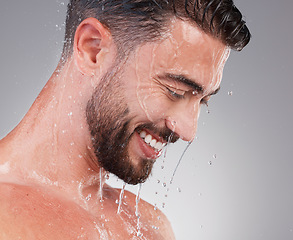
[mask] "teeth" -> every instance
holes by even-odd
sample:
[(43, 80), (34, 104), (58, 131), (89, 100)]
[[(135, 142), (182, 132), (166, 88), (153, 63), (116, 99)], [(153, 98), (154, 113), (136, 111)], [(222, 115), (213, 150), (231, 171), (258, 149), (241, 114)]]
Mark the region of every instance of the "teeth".
[(155, 148), (158, 150), (162, 150), (163, 146), (164, 146), (163, 143), (159, 142), (158, 141), (154, 147)]
[(144, 139), (146, 137), (146, 133), (147, 132), (143, 131), (140, 133), (140, 137)]
[(155, 146), (157, 142), (156, 139), (152, 139), (151, 143), (150, 141), (150, 146), (152, 147), (156, 147)]
[(151, 135), (146, 133), (145, 131), (141, 131), (140, 133), (140, 137), (143, 139), (144, 139), (145, 142), (158, 151), (162, 150), (162, 148), (166, 145), (162, 143), (163, 142), (158, 141), (151, 136)]
[(151, 135), (147, 135), (144, 140), (145, 142), (149, 144), (152, 140), (152, 136)]

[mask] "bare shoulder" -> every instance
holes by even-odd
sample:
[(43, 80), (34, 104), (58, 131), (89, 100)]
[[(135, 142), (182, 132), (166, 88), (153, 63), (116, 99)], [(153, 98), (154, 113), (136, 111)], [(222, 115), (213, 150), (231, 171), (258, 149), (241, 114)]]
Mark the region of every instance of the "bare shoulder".
[[(150, 229), (152, 229), (153, 233), (154, 236), (158, 235), (162, 236), (158, 238), (159, 239), (166, 239), (171, 240), (175, 239), (171, 224), (163, 212), (158, 209), (151, 204), (147, 202), (142, 199), (141, 198), (138, 205), (138, 209), (140, 216), (142, 222), (143, 222), (142, 226), (140, 227), (144, 228), (143, 224), (144, 225)], [(130, 206), (131, 204), (135, 209), (136, 199), (136, 195), (130, 192), (126, 191), (125, 191), (124, 195), (126, 196), (127, 202)], [(150, 239), (158, 239), (155, 237), (153, 238)]]
[(94, 231), (96, 227), (83, 209), (78, 207), (69, 201), (61, 201), (56, 197), (54, 195), (48, 194), (40, 189), (29, 186), (10, 183), (0, 183), (0, 239), (3, 240), (20, 239), (24, 240), (33, 239), (74, 239), (78, 236), (82, 239), (100, 239), (98, 231)]

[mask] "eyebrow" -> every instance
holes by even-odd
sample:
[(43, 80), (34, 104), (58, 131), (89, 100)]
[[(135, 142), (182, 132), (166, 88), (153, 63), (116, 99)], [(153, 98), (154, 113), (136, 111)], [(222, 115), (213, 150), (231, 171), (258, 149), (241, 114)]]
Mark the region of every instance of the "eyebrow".
[[(161, 77), (167, 80), (171, 80), (185, 85), (192, 88), (192, 89), (196, 91), (200, 94), (203, 94), (205, 90), (203, 86), (199, 84), (194, 80), (190, 79), (184, 75), (179, 75), (168, 73), (162, 76)], [(220, 89), (220, 85), (218, 88), (206, 96), (209, 96), (214, 95), (218, 93)]]

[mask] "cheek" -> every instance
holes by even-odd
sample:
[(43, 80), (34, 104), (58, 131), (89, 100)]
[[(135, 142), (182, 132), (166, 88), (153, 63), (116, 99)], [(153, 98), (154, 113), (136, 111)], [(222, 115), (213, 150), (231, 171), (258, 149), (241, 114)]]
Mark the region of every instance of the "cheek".
[(156, 86), (151, 82), (149, 83), (141, 84), (137, 89), (137, 102), (141, 113), (146, 116), (148, 120), (152, 122), (156, 122), (160, 120), (165, 115), (166, 111), (168, 108), (168, 102), (165, 95), (163, 90), (160, 86)]
[(136, 117), (143, 121), (147, 120), (153, 122), (157, 122), (160, 117), (164, 116), (164, 111), (166, 108), (166, 97), (163, 89), (153, 80), (153, 76), (157, 75), (159, 71), (162, 67), (156, 60), (156, 47), (152, 47), (150, 51), (142, 51), (142, 49), (137, 50), (131, 66), (129, 66), (129, 71), (127, 71), (127, 79), (130, 81), (126, 82), (126, 88), (125, 90), (128, 101), (128, 105), (131, 111), (135, 113)]

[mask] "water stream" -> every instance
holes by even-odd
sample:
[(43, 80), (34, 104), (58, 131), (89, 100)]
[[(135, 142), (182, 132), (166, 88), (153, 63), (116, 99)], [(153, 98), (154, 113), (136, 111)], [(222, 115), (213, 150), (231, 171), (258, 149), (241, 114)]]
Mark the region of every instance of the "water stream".
[(117, 214), (120, 214), (122, 201), (123, 200), (124, 192), (126, 184), (124, 181), (123, 184), (120, 194), (119, 199), (119, 203), (117, 211)]
[(138, 191), (136, 197), (135, 216), (136, 214), (137, 220), (137, 236), (140, 237), (142, 236), (142, 233), (140, 231), (140, 215), (139, 211), (138, 206), (140, 199), (140, 194), (142, 185), (141, 182), (138, 186)]
[(185, 154), (187, 150), (191, 144), (193, 142), (189, 141), (191, 142), (188, 142), (188, 144), (182, 154), (177, 164), (170, 180), (170, 184), (174, 183), (173, 182), (174, 177), (179, 166), (183, 158), (183, 157)]
[(100, 179), (100, 202), (103, 202), (103, 191), (102, 193), (103, 189), (102, 191), (103, 186), (102, 179), (102, 168), (100, 168), (100, 177), (99, 175)]

